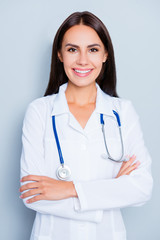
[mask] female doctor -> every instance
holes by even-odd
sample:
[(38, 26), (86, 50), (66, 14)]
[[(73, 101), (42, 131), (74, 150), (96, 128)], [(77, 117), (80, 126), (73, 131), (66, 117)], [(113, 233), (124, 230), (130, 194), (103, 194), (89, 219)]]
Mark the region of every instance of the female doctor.
[(116, 91), (116, 74), (113, 48), (109, 34), (103, 23), (94, 15), (88, 12), (75, 12), (66, 19), (58, 30), (54, 40), (53, 47), (50, 80), (44, 97), (35, 100), (29, 105), (24, 119), (22, 139), (23, 145), (21, 159), (21, 182), (20, 193), (25, 205), (37, 212), (30, 240), (123, 240), (127, 239), (125, 228), (121, 214), (120, 209), (129, 206), (140, 206), (150, 199), (152, 189), (151, 160), (144, 143), (138, 117), (130, 101), (118, 98)]

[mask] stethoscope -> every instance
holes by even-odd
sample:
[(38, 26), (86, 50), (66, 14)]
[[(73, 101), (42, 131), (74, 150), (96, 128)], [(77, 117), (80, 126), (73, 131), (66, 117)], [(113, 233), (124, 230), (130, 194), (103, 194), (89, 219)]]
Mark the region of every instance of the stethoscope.
[[(58, 152), (60, 161), (60, 165), (61, 164), (58, 168), (56, 172), (57, 177), (61, 180), (65, 180), (69, 179), (71, 175), (71, 171), (69, 167), (65, 165), (64, 166), (64, 161), (63, 157), (59, 140), (56, 128), (55, 117), (56, 116), (52, 116), (52, 120), (53, 130), (56, 142)], [(103, 114), (100, 114), (100, 123), (102, 126), (102, 130), (104, 141), (105, 146), (107, 154), (107, 158), (115, 162), (122, 162), (127, 160), (123, 158), (124, 152), (124, 148), (122, 136), (121, 127), (121, 123), (119, 115), (115, 110), (112, 110), (116, 118), (118, 126), (120, 138), (121, 146), (121, 156), (117, 159), (112, 158), (110, 154), (108, 149), (107, 144), (104, 127), (105, 123), (103, 118)]]

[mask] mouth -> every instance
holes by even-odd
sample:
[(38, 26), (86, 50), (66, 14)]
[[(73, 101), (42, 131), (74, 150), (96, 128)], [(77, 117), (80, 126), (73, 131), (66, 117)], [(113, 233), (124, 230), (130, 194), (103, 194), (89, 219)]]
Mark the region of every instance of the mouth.
[(72, 69), (77, 76), (82, 77), (88, 76), (92, 71), (94, 69), (82, 69), (74, 68)]

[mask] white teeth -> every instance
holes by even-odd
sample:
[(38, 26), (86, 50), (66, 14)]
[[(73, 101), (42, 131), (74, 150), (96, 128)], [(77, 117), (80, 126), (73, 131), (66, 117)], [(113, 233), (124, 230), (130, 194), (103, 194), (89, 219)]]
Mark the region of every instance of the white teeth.
[(74, 71), (76, 71), (78, 73), (87, 73), (91, 71), (91, 70), (82, 71), (80, 70), (74, 69)]

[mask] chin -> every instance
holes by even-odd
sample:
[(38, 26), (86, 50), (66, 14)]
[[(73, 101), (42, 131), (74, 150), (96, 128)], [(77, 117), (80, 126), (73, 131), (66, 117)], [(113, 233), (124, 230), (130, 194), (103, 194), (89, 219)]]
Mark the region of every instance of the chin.
[(82, 80), (74, 82), (70, 81), (72, 85), (76, 86), (77, 87), (86, 87), (90, 85), (94, 85), (95, 83), (95, 81), (87, 82), (85, 80), (81, 81)]

